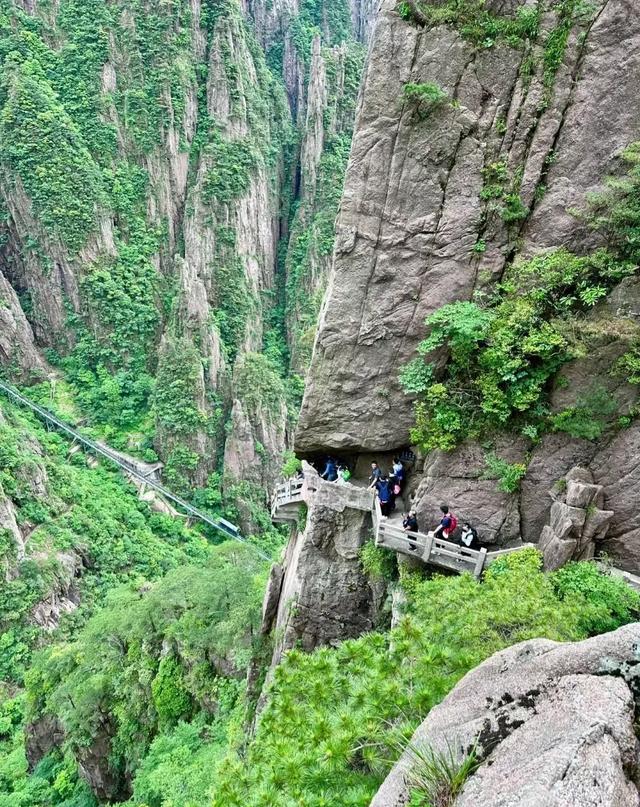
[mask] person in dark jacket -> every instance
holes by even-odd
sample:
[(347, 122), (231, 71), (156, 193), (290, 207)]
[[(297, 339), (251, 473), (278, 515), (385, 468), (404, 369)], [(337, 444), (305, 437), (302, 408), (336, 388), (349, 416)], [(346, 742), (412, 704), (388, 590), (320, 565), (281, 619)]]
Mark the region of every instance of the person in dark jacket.
[[(405, 532), (417, 533), (419, 530), (416, 512), (412, 510), (404, 516), (403, 522), (403, 528)], [(417, 547), (417, 543), (413, 540), (410, 540), (410, 544), (409, 546), (410, 550), (415, 551)]]
[(380, 477), (375, 484), (377, 494), (380, 504), (381, 511), (383, 517), (387, 518), (390, 513), (390, 506), (391, 494), (389, 480), (385, 477)]
[(371, 463), (371, 474), (369, 478), (370, 486), (369, 484), (369, 489), (372, 489), (376, 487), (377, 483), (381, 478), (383, 476), (382, 471), (375, 461)]
[(328, 457), (325, 468), (322, 474), (321, 473), (321, 478), (327, 481), (332, 482), (336, 481), (338, 477), (337, 466), (336, 461), (332, 457)]

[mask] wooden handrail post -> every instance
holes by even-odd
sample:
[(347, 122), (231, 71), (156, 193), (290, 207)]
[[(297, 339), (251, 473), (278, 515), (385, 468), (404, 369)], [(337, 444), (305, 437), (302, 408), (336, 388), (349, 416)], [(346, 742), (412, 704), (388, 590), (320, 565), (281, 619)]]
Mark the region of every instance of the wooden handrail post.
[(428, 562), (430, 556), (432, 551), (434, 540), (434, 534), (431, 530), (426, 537), (427, 538), (425, 547), (422, 555), (422, 559), (425, 563)]
[(483, 547), (479, 552), (474, 571), (475, 578), (479, 578), (483, 570), (486, 559), (487, 553), (487, 549)]

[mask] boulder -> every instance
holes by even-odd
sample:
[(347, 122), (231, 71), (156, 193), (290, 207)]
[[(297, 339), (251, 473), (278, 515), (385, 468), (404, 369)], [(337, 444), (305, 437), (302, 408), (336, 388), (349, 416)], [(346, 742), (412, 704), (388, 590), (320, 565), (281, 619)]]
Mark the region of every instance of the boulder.
[[(640, 661), (640, 623), (578, 643), (561, 643), (540, 639), (521, 643), (496, 654), (466, 675), (440, 705), (436, 706), (413, 735), (411, 746), (445, 754), (449, 748), (460, 758), (475, 747), (480, 764), (476, 772), (471, 775), (455, 803), (458, 807), (638, 807), (640, 800), (634, 780), (638, 757), (638, 742), (634, 732), (636, 704), (634, 698)], [(404, 807), (409, 801), (415, 756), (410, 748), (402, 755), (372, 801), (370, 807)]]
[(603, 487), (592, 483), (590, 470), (574, 466), (564, 478), (564, 485), (553, 489), (549, 493), (555, 499), (550, 510), (550, 524), (544, 527), (540, 536), (539, 549), (543, 553), (545, 569), (549, 571), (557, 569), (570, 560), (586, 560), (594, 557), (596, 548), (595, 543), (605, 540), (614, 512), (597, 509), (604, 501)]

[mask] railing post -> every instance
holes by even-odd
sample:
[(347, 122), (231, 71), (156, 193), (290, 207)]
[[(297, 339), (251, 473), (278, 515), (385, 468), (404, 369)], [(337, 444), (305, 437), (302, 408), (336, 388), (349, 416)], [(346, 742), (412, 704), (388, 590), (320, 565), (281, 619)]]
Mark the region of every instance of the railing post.
[(376, 546), (380, 546), (382, 542), (380, 538), (381, 516), (381, 512), (378, 500), (374, 497), (373, 505), (372, 510), (372, 518), (374, 529), (374, 537)]
[(474, 571), (475, 578), (479, 578), (482, 572), (486, 560), (487, 552), (487, 548), (482, 548), (479, 552)]
[(422, 556), (422, 560), (427, 563), (432, 551), (434, 540), (434, 534), (431, 530), (426, 537), (427, 538), (425, 547)]

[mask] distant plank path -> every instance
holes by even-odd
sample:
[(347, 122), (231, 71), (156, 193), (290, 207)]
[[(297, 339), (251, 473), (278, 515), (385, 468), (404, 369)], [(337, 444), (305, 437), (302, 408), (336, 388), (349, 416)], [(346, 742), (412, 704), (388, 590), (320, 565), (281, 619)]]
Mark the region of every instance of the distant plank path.
[(71, 438), (92, 454), (104, 458), (124, 471), (129, 477), (154, 490), (192, 517), (201, 521), (227, 537), (249, 546), (262, 558), (268, 561), (274, 560), (241, 535), (238, 527), (224, 519), (211, 517), (172, 492), (157, 481), (156, 476), (159, 465), (150, 465), (118, 452), (99, 442), (92, 440), (45, 408), (35, 403), (6, 382), (0, 382), (0, 392), (4, 393), (10, 400), (34, 412), (42, 421)]

